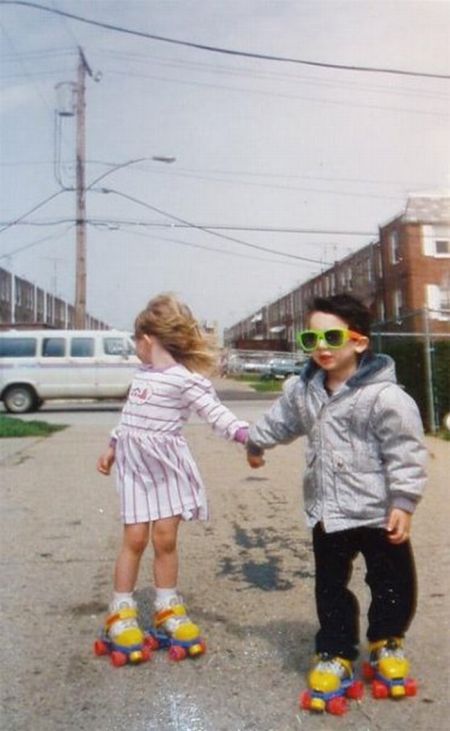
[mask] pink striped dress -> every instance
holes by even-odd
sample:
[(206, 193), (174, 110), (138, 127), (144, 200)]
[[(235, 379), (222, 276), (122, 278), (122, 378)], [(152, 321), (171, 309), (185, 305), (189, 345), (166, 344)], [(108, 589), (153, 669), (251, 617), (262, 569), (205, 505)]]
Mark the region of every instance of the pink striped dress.
[(221, 404), (209, 380), (179, 364), (167, 368), (160, 371), (144, 364), (139, 368), (133, 380), (127, 401), (123, 409), (120, 422), (113, 435), (116, 439), (116, 462), (122, 519), (124, 523), (148, 522), (180, 514), (185, 521), (194, 518), (205, 520), (208, 516), (206, 493), (200, 474), (182, 432), (182, 428), (192, 411), (212, 426), (214, 432), (230, 441), (239, 437), (236, 432), (248, 426), (246, 422), (238, 420), (231, 411)]

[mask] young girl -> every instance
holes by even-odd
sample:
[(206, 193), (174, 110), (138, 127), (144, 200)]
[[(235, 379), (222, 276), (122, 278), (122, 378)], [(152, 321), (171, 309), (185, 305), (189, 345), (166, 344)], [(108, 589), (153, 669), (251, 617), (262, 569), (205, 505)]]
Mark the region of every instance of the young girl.
[(247, 423), (239, 420), (220, 402), (210, 382), (195, 371), (210, 371), (215, 361), (214, 352), (188, 308), (171, 295), (161, 295), (152, 300), (135, 320), (136, 353), (142, 362), (132, 383), (119, 425), (114, 432), (108, 448), (98, 459), (97, 470), (107, 476), (116, 461), (123, 528), (123, 542), (116, 562), (114, 578), (114, 593), (105, 625), (105, 634), (115, 648), (130, 656), (130, 648), (143, 648), (144, 634), (138, 622), (136, 603), (133, 596), (141, 558), (151, 536), (154, 553), (153, 569), (156, 592), (154, 626), (176, 640), (190, 643), (200, 636), (199, 628), (190, 619), (177, 589), (178, 573), (177, 536), (181, 520), (207, 519), (207, 505), (204, 487), (198, 470), (181, 431), (191, 412), (195, 412), (210, 425), (219, 436), (242, 443), (246, 441)]

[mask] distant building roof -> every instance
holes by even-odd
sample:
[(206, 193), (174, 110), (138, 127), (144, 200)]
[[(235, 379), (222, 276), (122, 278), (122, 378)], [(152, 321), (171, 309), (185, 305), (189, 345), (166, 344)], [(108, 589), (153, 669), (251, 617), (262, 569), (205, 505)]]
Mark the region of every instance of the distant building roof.
[(403, 222), (438, 223), (450, 223), (450, 195), (440, 194), (417, 194), (409, 197), (407, 203), (405, 211), (401, 218)]

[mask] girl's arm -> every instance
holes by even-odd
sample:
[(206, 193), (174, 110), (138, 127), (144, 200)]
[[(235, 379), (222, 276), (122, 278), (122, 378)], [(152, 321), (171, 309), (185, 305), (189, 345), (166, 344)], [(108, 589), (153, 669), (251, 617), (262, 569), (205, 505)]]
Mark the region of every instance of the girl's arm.
[(187, 382), (182, 393), (182, 399), (184, 407), (197, 414), (199, 417), (210, 425), (215, 433), (227, 439), (245, 443), (247, 439), (248, 424), (246, 421), (240, 420), (224, 405), (220, 401), (211, 382), (202, 376), (193, 373)]

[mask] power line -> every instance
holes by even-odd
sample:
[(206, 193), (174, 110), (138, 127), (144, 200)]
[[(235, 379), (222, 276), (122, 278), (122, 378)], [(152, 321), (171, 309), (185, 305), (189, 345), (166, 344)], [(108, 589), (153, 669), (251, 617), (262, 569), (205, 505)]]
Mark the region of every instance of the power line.
[(28, 244), (22, 246), (5, 254), (0, 255), (0, 259), (7, 259), (17, 254), (29, 249), (33, 247), (51, 240), (56, 240), (64, 235), (73, 228), (75, 224), (71, 224), (62, 231), (42, 238)]
[(3, 5), (17, 5), (40, 10), (76, 20), (80, 22), (113, 31), (148, 39), (209, 52), (260, 60), (295, 64), (348, 71), (386, 74), (450, 80), (450, 75), (425, 72), (412, 71), (386, 68), (328, 63), (288, 57), (233, 50), (214, 46), (185, 41), (131, 29), (116, 25), (83, 17), (69, 12), (39, 4), (22, 0), (2, 0)]
[(59, 190), (54, 193), (44, 200), (42, 201), (31, 209), (12, 221), (3, 226), (4, 227), (0, 229), (0, 233), (21, 222), (25, 218), (32, 213), (42, 207), (65, 191), (63, 190)]
[[(443, 112), (437, 112), (377, 104), (368, 104), (352, 102), (346, 100), (324, 99), (295, 94), (290, 94), (279, 92), (261, 90), (250, 87), (239, 87), (201, 81), (175, 79), (170, 77), (164, 77), (150, 74), (132, 73), (133, 78), (138, 77), (166, 83), (172, 83), (184, 86), (204, 87), (229, 91), (238, 93), (255, 94), (261, 96), (266, 96), (287, 99), (292, 99), (347, 108), (351, 107), (381, 111), (392, 111), (396, 113), (400, 112), (437, 117), (448, 117), (447, 113)], [(125, 71), (115, 70), (108, 72), (116, 75), (130, 78), (130, 73)]]
[[(264, 232), (273, 233), (320, 235), (371, 236), (377, 236), (377, 231), (333, 229), (304, 228), (298, 227), (257, 226), (232, 224), (211, 224), (171, 223), (155, 221), (144, 221), (125, 219), (119, 219), (87, 218), (85, 222), (93, 226), (124, 225), (139, 227), (180, 229), (193, 228), (219, 230)], [(59, 219), (40, 221), (22, 221), (16, 225), (43, 227), (61, 225), (67, 223), (74, 223), (76, 219), (70, 218), (63, 218)], [(0, 225), (14, 225), (15, 222), (0, 222)]]
[(254, 249), (263, 251), (293, 259), (303, 261), (319, 264), (328, 264), (329, 262), (296, 255), (285, 252), (280, 252), (274, 249), (269, 248), (250, 243), (237, 238), (218, 233), (217, 231), (198, 225), (192, 223), (180, 217), (176, 216), (134, 197), (116, 190), (108, 188), (94, 189), (104, 193), (111, 193), (117, 195), (163, 215), (173, 220), (190, 228), (203, 231), (219, 238), (226, 240)]
[(150, 236), (147, 234), (133, 230), (128, 232), (138, 236), (151, 240), (168, 242), (187, 247), (195, 248), (222, 255), (259, 261), (265, 263), (281, 264), (293, 267), (298, 267), (298, 265), (293, 262), (253, 256), (249, 254), (244, 254), (216, 248), (191, 242), (184, 241), (179, 239), (170, 238), (158, 236)]

